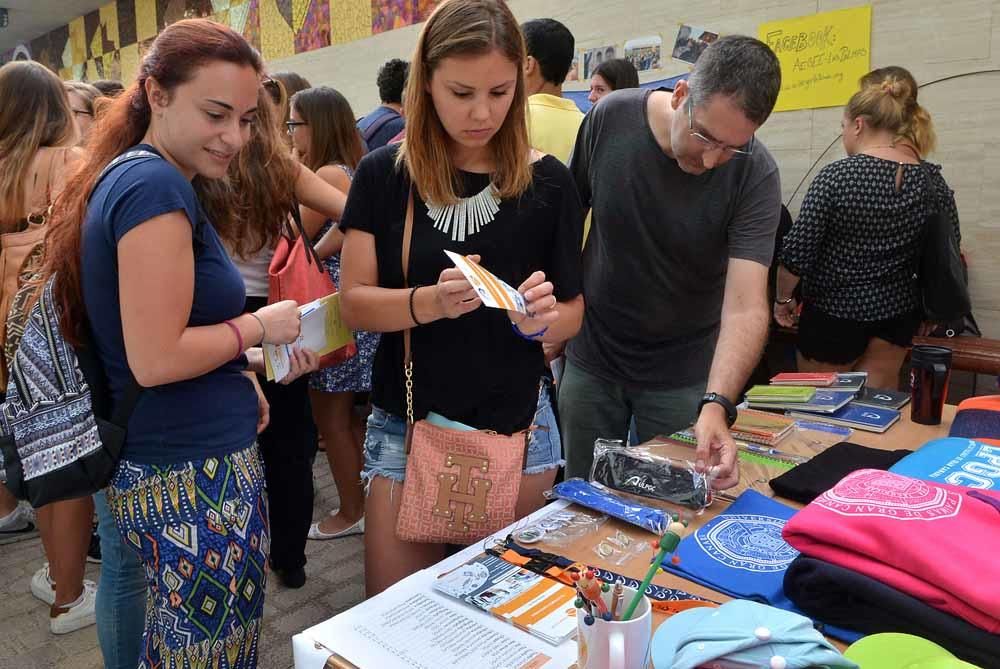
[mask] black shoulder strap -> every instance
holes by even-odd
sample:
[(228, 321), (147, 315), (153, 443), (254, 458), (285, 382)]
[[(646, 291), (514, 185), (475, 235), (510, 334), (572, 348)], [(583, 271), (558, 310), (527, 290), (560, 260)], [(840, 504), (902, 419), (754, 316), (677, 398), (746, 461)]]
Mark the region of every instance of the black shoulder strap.
[(398, 112), (390, 108), (386, 107), (390, 113), (386, 113), (380, 118), (371, 124), (363, 133), (363, 138), (366, 144), (389, 122), (401, 116)]
[(108, 163), (101, 172), (95, 181), (88, 199), (92, 196), (97, 187), (108, 174), (116, 167), (124, 163), (143, 158), (163, 158), (156, 153), (143, 149), (137, 149), (121, 154)]

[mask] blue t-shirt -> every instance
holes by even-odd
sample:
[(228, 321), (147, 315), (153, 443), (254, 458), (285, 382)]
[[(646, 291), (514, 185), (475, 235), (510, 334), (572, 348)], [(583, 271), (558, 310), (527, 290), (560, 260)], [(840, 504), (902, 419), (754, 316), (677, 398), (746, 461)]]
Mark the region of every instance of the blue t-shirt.
[(1000, 489), (1000, 446), (980, 442), (964, 438), (950, 437), (930, 441), (892, 466), (889, 471), (913, 478), (940, 483), (979, 489), (996, 490)]
[[(133, 379), (126, 360), (120, 308), (117, 245), (121, 238), (135, 227), (155, 217), (181, 210), (192, 224), (195, 265), (194, 295), (188, 326), (217, 324), (243, 314), (245, 297), (244, 283), (216, 232), (201, 209), (191, 184), (169, 161), (148, 156), (121, 163), (104, 176), (91, 195), (82, 231), (82, 284), (85, 306), (99, 357), (107, 372), (113, 403), (120, 401)], [(219, 456), (247, 447), (255, 441), (258, 412), (256, 395), (250, 380), (242, 374), (247, 362), (243, 356), (197, 378), (144, 389), (129, 422), (123, 457), (142, 464), (170, 464)], [(150, 145), (135, 147), (155, 152)]]

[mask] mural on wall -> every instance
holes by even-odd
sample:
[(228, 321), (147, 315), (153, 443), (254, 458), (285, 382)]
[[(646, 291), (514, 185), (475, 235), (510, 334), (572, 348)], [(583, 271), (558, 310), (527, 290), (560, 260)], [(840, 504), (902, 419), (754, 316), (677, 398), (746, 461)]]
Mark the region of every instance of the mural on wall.
[(244, 36), (268, 61), (360, 39), (426, 20), (440, 0), (112, 0), (103, 6), (23, 45), (0, 53), (0, 64), (17, 59), (31, 58), (46, 65), (65, 79), (93, 80), (103, 78), (120, 79), (127, 82), (134, 78), (143, 53), (161, 29), (178, 20), (198, 17), (209, 18), (229, 26)]

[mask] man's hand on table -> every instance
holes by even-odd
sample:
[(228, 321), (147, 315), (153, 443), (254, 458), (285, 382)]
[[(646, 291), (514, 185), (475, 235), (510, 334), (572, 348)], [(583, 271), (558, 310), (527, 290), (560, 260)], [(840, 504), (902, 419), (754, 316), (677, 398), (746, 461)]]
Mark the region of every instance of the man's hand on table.
[(739, 480), (738, 449), (729, 429), (724, 408), (716, 403), (708, 403), (702, 409), (694, 430), (697, 440), (697, 471), (708, 474), (713, 490), (722, 490), (735, 486)]

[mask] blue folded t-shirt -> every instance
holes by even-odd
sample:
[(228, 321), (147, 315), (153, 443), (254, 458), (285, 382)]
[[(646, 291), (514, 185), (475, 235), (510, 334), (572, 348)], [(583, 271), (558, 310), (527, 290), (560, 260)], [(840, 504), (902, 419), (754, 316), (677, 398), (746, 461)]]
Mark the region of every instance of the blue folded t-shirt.
[(993, 490), (1000, 489), (1000, 447), (965, 438), (950, 437), (933, 440), (927, 443), (915, 452), (907, 456), (891, 467), (889, 471), (913, 478), (972, 488)]
[[(742, 493), (728, 509), (681, 541), (675, 554), (679, 559), (679, 564), (673, 564), (669, 555), (662, 564), (666, 571), (739, 599), (752, 600), (804, 615), (785, 595), (783, 585), (785, 571), (799, 553), (782, 539), (784, 524), (796, 513), (794, 509), (752, 490)], [(851, 643), (863, 634), (825, 625), (822, 630), (826, 634)]]

